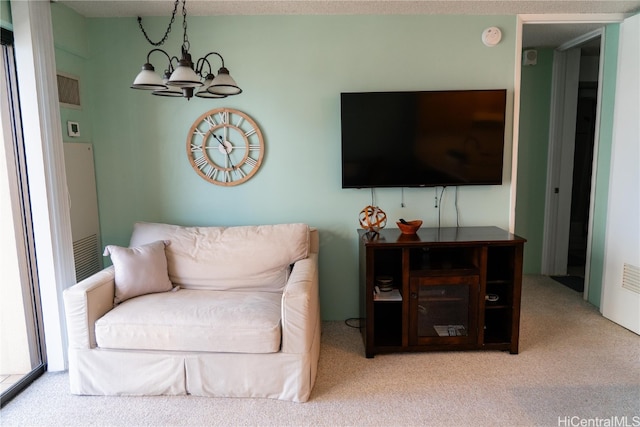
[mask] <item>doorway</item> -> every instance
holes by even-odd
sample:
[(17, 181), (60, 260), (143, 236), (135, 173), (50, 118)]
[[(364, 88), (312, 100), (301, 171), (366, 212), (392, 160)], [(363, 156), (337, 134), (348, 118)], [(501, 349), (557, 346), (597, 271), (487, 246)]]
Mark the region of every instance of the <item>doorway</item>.
[[(601, 96), (602, 66), (604, 39), (604, 25), (620, 21), (618, 17), (597, 17), (592, 23), (579, 16), (574, 23), (570, 17), (530, 17), (522, 15), (519, 19), (522, 25), (520, 51), (540, 49), (543, 54), (542, 68), (532, 74), (532, 67), (519, 67), (518, 75), (527, 70), (527, 116), (521, 116), (525, 127), (521, 127), (520, 136), (526, 144), (520, 156), (523, 182), (519, 187), (517, 221), (520, 232), (531, 237), (530, 252), (524, 264), (532, 274), (575, 276), (580, 280), (579, 289), (586, 300), (589, 295), (589, 286), (591, 251), (595, 226), (599, 236), (600, 222), (594, 225), (595, 177), (597, 163), (599, 116)], [(574, 91), (567, 98), (573, 102), (557, 102), (544, 116), (544, 105), (553, 105), (548, 99), (546, 104), (531, 104), (540, 101), (553, 92), (564, 93)], [(572, 88), (563, 81), (567, 73), (573, 73)], [(537, 105), (537, 115), (532, 122), (531, 105)], [(600, 283), (594, 283), (594, 297), (600, 293)], [(532, 81), (532, 75), (539, 76), (542, 71), (544, 78)], [(527, 163), (534, 160), (542, 169)], [(558, 125), (568, 123), (564, 129)], [(567, 113), (564, 107), (571, 107)], [(563, 115), (570, 115), (567, 121)], [(549, 92), (539, 92), (542, 88)]]

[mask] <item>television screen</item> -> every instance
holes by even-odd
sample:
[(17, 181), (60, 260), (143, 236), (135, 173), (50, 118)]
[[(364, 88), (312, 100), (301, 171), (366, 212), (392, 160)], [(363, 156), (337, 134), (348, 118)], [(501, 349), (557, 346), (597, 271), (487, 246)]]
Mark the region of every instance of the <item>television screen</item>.
[(341, 93), (342, 164), (342, 188), (447, 186), (468, 185), (502, 185), (505, 120), (506, 89), (494, 90), (466, 90), (442, 91)]

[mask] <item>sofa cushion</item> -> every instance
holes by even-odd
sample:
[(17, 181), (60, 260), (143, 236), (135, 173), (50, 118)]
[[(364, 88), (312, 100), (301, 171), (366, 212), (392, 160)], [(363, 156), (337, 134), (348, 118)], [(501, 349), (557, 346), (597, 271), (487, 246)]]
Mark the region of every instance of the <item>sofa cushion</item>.
[(134, 225), (130, 246), (135, 246), (159, 240), (168, 240), (172, 243), (166, 248), (169, 276), (173, 283), (187, 289), (230, 290), (253, 290), (281, 292), (287, 280), (291, 264), (301, 259), (307, 258), (309, 250), (309, 227), (305, 224), (286, 224), (230, 227), (184, 227), (175, 225), (139, 222)]
[(114, 308), (96, 321), (95, 328), (97, 345), (102, 348), (130, 350), (147, 350), (258, 353), (271, 353), (279, 351), (281, 343), (280, 311), (281, 294), (266, 292), (205, 291), (181, 289), (180, 291), (158, 294), (151, 294), (128, 300)]
[(105, 247), (104, 256), (110, 255), (114, 267), (115, 279), (115, 294), (114, 303), (118, 304), (130, 298), (146, 294), (160, 292), (166, 292), (172, 289), (172, 284), (168, 276), (167, 261), (165, 253), (166, 241), (156, 241), (145, 245), (127, 248), (111, 245)]

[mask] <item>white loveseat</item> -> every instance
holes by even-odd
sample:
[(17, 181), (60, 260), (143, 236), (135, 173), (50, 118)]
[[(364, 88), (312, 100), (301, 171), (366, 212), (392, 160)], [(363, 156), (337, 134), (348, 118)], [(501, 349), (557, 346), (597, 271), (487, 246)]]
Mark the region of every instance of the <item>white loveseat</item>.
[(65, 290), (64, 297), (69, 343), (69, 369), (70, 387), (73, 394), (100, 395), (191, 395), (225, 397), (262, 397), (301, 402), (307, 401), (315, 382), (320, 343), (320, 316), (318, 294), (318, 232), (304, 224), (291, 224), (227, 227), (190, 227), (153, 223), (136, 223), (130, 242), (127, 257), (163, 241), (170, 289), (128, 298), (118, 304), (116, 280), (125, 281), (123, 274), (139, 274), (149, 277), (143, 265), (128, 272), (114, 260), (115, 248), (111, 250), (113, 265)]

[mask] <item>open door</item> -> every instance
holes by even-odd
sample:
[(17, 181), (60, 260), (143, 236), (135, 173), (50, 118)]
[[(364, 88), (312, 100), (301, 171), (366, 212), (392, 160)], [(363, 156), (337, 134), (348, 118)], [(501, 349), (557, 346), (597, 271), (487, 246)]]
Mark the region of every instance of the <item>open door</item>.
[(567, 267), (569, 243), (573, 166), (575, 143), (576, 115), (579, 83), (580, 61), (580, 47), (567, 50), (555, 50), (554, 55), (551, 115), (547, 179), (547, 188), (545, 206), (545, 230), (543, 242), (542, 273), (548, 275), (567, 275)]
[(625, 20), (620, 26), (617, 79), (616, 84), (611, 162), (605, 246), (603, 287), (601, 307), (604, 316), (640, 335), (640, 192), (638, 188), (640, 181), (640, 174), (638, 164), (640, 157), (640, 85), (638, 78), (640, 74), (640, 15), (636, 15)]

